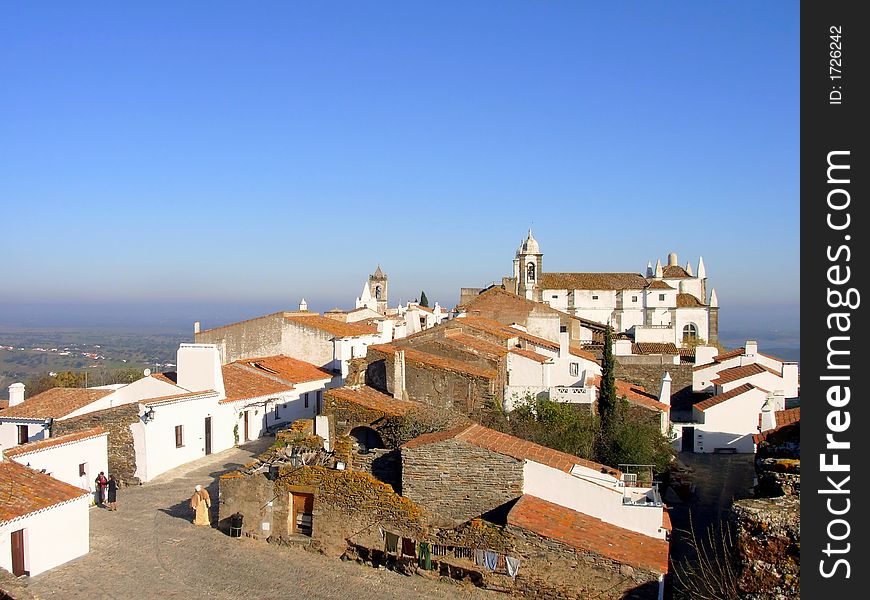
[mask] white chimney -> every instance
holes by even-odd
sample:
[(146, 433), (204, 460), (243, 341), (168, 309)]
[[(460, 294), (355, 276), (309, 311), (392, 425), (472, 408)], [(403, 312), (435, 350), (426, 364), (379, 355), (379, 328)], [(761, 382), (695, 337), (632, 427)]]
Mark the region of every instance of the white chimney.
[(18, 382), (12, 384), (8, 387), (9, 397), (8, 407), (11, 407), (23, 403), (25, 396), (25, 384)]
[(306, 311), (308, 310), (308, 306), (307, 301), (303, 298), (302, 298), (299, 304), (299, 311)]
[(718, 349), (711, 346), (697, 346), (695, 349), (695, 366), (698, 366), (712, 363), (714, 358), (718, 355)]
[(758, 346), (757, 341), (751, 340), (746, 342), (745, 347), (744, 355), (748, 357), (755, 357), (758, 352)]
[(559, 341), (559, 358), (568, 358), (570, 355), (570, 340), (567, 326), (560, 326)]
[(699, 257), (699, 260), (697, 272), (697, 277), (700, 279), (706, 279), (706, 271), (703, 259), (703, 257)]
[(670, 405), (671, 401), (671, 397), (672, 379), (669, 372), (665, 372), (662, 377), (660, 390), (659, 397), (659, 401), (664, 404)]
[(761, 409), (760, 420), (760, 431), (767, 431), (776, 428), (775, 406), (774, 404), (775, 400), (773, 394), (770, 394), (766, 399)]
[(678, 257), (677, 253), (673, 252), (671, 252), (668, 256), (668, 266), (678, 266)]
[(195, 321), (193, 326), (195, 335), (199, 333), (200, 333), (201, 327), (201, 325), (199, 321)]
[(189, 344), (181, 343), (177, 355), (177, 385), (187, 390), (194, 392), (212, 390), (218, 391), (221, 395), (225, 395), (221, 364), (220, 352), (215, 344)]
[(657, 259), (657, 262), (655, 267), (654, 276), (657, 279), (661, 279), (663, 276), (663, 270), (660, 259)]

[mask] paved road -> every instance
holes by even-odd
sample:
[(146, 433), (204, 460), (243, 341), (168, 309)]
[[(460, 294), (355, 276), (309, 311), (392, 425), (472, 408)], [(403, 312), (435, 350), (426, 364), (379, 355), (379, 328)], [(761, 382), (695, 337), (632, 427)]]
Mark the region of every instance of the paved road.
[(170, 472), (141, 487), (123, 489), (119, 492), (117, 513), (97, 508), (91, 509), (90, 554), (31, 579), (27, 588), (39, 598), (73, 600), (152, 598), (276, 599), (281, 598), (374, 600), (420, 598), (489, 598), (505, 596), (450, 582), (432, 581), (415, 576), (409, 577), (317, 555), (296, 548), (278, 547), (246, 538), (231, 538), (215, 529), (193, 526), (186, 503), (196, 483), (207, 485), (213, 499), (217, 499), (217, 476), (246, 462), (262, 448), (255, 443), (201, 459)]

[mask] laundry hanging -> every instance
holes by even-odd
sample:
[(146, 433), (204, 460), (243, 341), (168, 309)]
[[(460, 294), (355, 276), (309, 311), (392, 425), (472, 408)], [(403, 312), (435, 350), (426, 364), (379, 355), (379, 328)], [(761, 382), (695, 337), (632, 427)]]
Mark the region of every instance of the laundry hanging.
[(394, 554), (398, 552), (398, 547), (399, 535), (386, 531), (385, 532), (385, 552), (388, 553), (394, 553)]
[(498, 563), (498, 559), (499, 555), (495, 552), (490, 550), (486, 550), (484, 558), (485, 562), (484, 566), (491, 571), (495, 571)]
[(405, 556), (416, 557), (416, 544), (414, 539), (403, 537), (402, 540), (402, 554)]
[(475, 549), (474, 554), (474, 559), (475, 565), (480, 566), (485, 566), (485, 552), (481, 549)]
[(430, 549), (429, 543), (425, 542), (419, 542), (419, 551), (418, 566), (426, 570), (431, 570), (432, 568)]
[(510, 577), (515, 578), (517, 575), (520, 563), (520, 559), (513, 557), (509, 556), (505, 556), (505, 565), (507, 572)]

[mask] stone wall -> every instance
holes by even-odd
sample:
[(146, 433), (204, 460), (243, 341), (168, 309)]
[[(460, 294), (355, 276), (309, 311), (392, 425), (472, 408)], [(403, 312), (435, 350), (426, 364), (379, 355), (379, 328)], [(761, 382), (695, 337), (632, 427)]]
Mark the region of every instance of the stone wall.
[(645, 387), (649, 393), (658, 395), (661, 387), (661, 379), (665, 372), (670, 373), (672, 380), (672, 393), (674, 394), (686, 387), (692, 388), (692, 364), (628, 364), (620, 362), (620, 357), (616, 357), (616, 363), (615, 374), (616, 378), (625, 380)]
[(519, 574), (514, 583), (513, 594), (533, 598), (549, 598), (658, 599), (658, 574), (605, 557), (593, 552), (574, 548), (561, 542), (544, 537), (527, 530), (509, 525), (505, 528), (513, 537), (513, 555), (519, 557), (521, 561)]
[(138, 404), (132, 403), (63, 420), (54, 420), (50, 431), (52, 437), (68, 434), (99, 426), (103, 427), (108, 433), (108, 466), (110, 474), (114, 474), (117, 480), (123, 485), (141, 484), (140, 480), (135, 476), (136, 468), (136, 459), (134, 447), (133, 436), (130, 425), (139, 421)]
[(225, 326), (202, 331), (195, 334), (195, 342), (216, 344), (221, 351), (223, 363), (229, 363), (244, 357), (277, 355), (282, 353), (282, 336), (283, 312), (255, 318)]
[(418, 504), (429, 507), (436, 513), (454, 524), (482, 515), (522, 495), (523, 471), (523, 461), (492, 452), (464, 442), (450, 439), (413, 448), (402, 448), (402, 490), (404, 495)]
[[(375, 547), (384, 545), (378, 527), (419, 539), (428, 531), (426, 512), (415, 503), (395, 493), (390, 486), (379, 481), (367, 473), (335, 470), (322, 467), (281, 468), (277, 480), (271, 481), (263, 474), (245, 475), (237, 472), (221, 476), (219, 514), (221, 528), (228, 528), (230, 516), (237, 512), (244, 514), (243, 534), (277, 543), (308, 542), (310, 549), (335, 557), (341, 556), (347, 548), (347, 540), (352, 537), (359, 543)], [(291, 533), (288, 524), (290, 513), (290, 494), (294, 491), (306, 491), (314, 494), (312, 535), (310, 539)]]
[(401, 452), (397, 449), (375, 449), (365, 453), (356, 453), (351, 458), (353, 470), (368, 473), (380, 481), (388, 485), (397, 493), (401, 494)]

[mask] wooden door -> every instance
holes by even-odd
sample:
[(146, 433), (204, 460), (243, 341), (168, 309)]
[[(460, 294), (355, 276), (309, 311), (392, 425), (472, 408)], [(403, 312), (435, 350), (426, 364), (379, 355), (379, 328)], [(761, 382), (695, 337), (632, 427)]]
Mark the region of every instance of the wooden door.
[(205, 454), (209, 456), (212, 452), (212, 417), (205, 417)]
[(291, 500), (292, 506), (291, 515), (291, 528), (292, 532), (310, 536), (312, 534), (313, 508), (314, 498), (313, 494), (295, 493), (291, 493)]
[(682, 430), (682, 438), (681, 451), (686, 452), (694, 452), (694, 439), (695, 427), (684, 427)]
[(249, 411), (245, 410), (244, 413), (244, 434), (243, 438), (245, 442), (249, 442)]
[(27, 573), (25, 569), (25, 562), (24, 531), (23, 529), (11, 532), (12, 571), (14, 575), (17, 576), (25, 575)]

